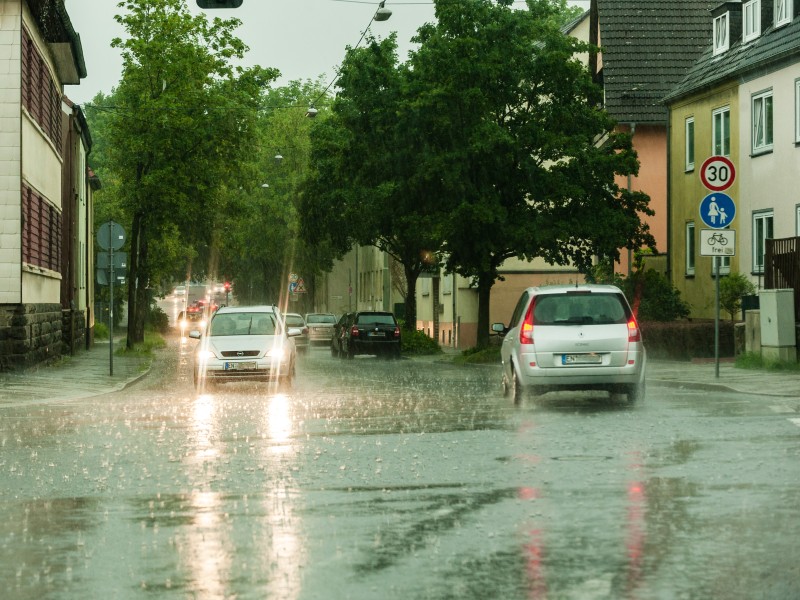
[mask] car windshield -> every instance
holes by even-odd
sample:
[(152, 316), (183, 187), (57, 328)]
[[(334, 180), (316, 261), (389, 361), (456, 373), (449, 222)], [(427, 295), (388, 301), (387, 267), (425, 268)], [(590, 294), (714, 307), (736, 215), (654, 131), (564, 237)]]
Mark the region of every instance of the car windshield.
[(627, 317), (625, 309), (620, 298), (615, 294), (610, 293), (606, 294), (602, 293), (576, 294), (569, 293), (565, 294), (548, 294), (537, 297), (534, 306), (534, 324), (547, 325), (615, 324), (626, 323)]
[(357, 324), (363, 325), (370, 324), (380, 324), (395, 325), (395, 320), (393, 316), (394, 315), (378, 313), (379, 314), (360, 314), (357, 319)]
[(307, 324), (335, 324), (336, 321), (334, 315), (316, 314), (312, 314), (307, 316)]
[(211, 337), (242, 335), (274, 335), (276, 332), (276, 326), (273, 314), (265, 313), (245, 313), (243, 312), (218, 315), (211, 322), (210, 333)]

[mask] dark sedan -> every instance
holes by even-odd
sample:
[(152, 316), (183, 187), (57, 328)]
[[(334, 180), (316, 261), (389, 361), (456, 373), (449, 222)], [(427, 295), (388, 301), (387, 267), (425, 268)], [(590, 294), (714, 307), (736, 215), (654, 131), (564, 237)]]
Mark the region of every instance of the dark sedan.
[(401, 353), (401, 334), (399, 326), (393, 313), (377, 311), (362, 311), (353, 314), (351, 318), (343, 329), (341, 340), (341, 347), (340, 356), (351, 358), (358, 354), (378, 355), (393, 358), (399, 358)]

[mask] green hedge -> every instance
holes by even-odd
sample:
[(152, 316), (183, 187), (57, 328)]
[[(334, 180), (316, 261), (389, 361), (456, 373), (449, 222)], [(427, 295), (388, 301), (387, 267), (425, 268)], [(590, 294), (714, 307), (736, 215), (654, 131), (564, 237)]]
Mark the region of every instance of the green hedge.
[[(691, 321), (656, 322), (652, 321), (639, 323), (649, 358), (656, 358), (678, 360), (690, 360), (694, 358), (713, 358), (715, 354), (714, 342), (715, 336), (715, 326), (713, 320), (695, 320)], [(734, 335), (734, 324), (728, 320), (720, 320), (720, 357), (731, 357), (735, 356)]]

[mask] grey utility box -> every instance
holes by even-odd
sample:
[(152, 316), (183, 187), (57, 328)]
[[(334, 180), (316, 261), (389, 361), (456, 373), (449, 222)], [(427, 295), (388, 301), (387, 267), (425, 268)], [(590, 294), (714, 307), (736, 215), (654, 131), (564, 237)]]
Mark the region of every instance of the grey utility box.
[(762, 355), (767, 358), (789, 361), (797, 361), (794, 304), (794, 289), (771, 289), (760, 291), (760, 319)]

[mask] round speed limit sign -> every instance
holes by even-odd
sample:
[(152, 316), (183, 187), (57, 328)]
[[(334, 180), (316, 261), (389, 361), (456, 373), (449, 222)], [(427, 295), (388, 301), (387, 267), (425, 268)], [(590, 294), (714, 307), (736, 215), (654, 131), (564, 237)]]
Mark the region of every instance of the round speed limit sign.
[(722, 156), (712, 156), (705, 160), (702, 165), (700, 171), (701, 180), (704, 186), (712, 191), (722, 191), (728, 189), (734, 181), (736, 172), (732, 161), (726, 157)]

